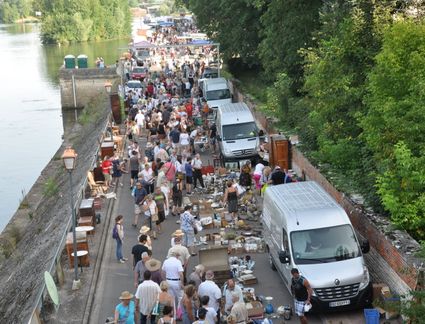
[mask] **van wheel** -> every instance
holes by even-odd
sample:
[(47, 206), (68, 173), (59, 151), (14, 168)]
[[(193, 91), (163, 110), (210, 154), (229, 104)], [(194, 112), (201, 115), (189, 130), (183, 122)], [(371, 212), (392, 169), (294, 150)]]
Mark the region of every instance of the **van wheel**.
[(277, 269), (273, 261), (271, 254), (269, 252), (269, 262), (270, 266), (273, 271), (276, 271)]

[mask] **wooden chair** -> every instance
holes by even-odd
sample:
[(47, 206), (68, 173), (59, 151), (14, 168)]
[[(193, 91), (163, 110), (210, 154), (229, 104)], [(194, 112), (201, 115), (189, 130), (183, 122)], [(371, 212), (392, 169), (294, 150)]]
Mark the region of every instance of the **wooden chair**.
[(90, 171), (88, 171), (87, 176), (88, 182), (92, 195), (95, 196), (104, 195), (107, 190), (106, 186), (104, 186), (104, 182), (100, 181), (95, 181), (94, 178), (93, 173)]

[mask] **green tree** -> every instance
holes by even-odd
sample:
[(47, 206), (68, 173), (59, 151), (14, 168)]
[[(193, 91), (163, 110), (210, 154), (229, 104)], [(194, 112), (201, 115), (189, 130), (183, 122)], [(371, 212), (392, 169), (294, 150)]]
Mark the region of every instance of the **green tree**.
[(367, 89), (369, 93), (365, 99), (369, 111), (360, 118), (363, 130), (363, 137), (373, 154), (379, 173), (377, 187), (384, 206), (390, 213), (394, 223), (407, 229), (417, 237), (425, 238), (425, 234), (423, 230), (425, 223), (425, 161), (423, 157), (425, 152), (425, 143), (423, 135), (425, 131), (425, 24), (421, 22), (415, 22), (411, 20), (398, 20), (384, 32), (382, 51), (376, 56), (376, 66), (370, 71)]
[[(315, 31), (319, 28), (319, 10), (322, 5), (322, 0), (316, 0), (301, 1), (295, 0), (272, 0), (265, 2), (266, 6), (266, 11), (261, 17), (261, 27), (260, 31), (261, 39), (260, 45), (258, 51), (265, 74), (268, 78), (273, 80), (276, 76), (278, 72), (285, 72), (291, 78), (291, 91), (294, 95), (298, 95), (298, 91), (301, 87), (303, 82), (303, 58), (299, 51), (302, 48), (306, 48), (315, 46), (315, 41), (312, 36)], [(257, 4), (261, 4), (258, 0), (254, 0)]]
[(187, 4), (189, 8), (196, 16), (198, 27), (205, 32), (215, 41), (220, 43), (220, 49), (225, 60), (236, 57), (242, 59), (243, 63), (253, 64), (258, 63), (256, 54), (259, 41), (260, 18), (261, 10), (256, 7), (248, 0), (236, 0), (232, 1), (220, 0), (190, 0)]

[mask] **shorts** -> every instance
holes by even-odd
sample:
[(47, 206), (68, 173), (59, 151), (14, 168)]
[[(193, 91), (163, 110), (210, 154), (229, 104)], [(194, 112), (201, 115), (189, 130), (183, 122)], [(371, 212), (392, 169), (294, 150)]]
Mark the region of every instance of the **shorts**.
[(135, 204), (134, 207), (134, 211), (136, 215), (140, 215), (142, 212), (141, 207), (137, 204)]
[(172, 197), (174, 198), (172, 198), (174, 206), (179, 207), (183, 206), (182, 205), (182, 195), (180, 194), (178, 195)]
[(162, 211), (158, 211), (158, 220), (156, 220), (156, 225), (160, 225), (165, 219), (165, 212), (163, 209)]
[(186, 176), (186, 184), (192, 184), (193, 180), (192, 181), (192, 176)]
[(304, 316), (304, 311), (305, 301), (299, 301), (295, 299), (294, 300), (294, 312), (295, 312), (297, 316)]
[(138, 178), (138, 173), (140, 173), (136, 170), (131, 170), (131, 179), (137, 180)]
[(109, 182), (113, 179), (112, 178), (111, 174), (107, 173), (103, 173), (105, 180), (105, 181)]
[(216, 137), (211, 137), (210, 140), (211, 145), (215, 145), (216, 141)]

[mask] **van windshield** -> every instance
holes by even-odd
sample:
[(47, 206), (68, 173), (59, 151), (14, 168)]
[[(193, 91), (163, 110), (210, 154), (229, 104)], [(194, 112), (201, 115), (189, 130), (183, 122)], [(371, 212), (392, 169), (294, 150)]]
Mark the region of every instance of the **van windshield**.
[(221, 89), (217, 90), (207, 91), (206, 95), (206, 99), (207, 101), (216, 100), (229, 99), (231, 98), (230, 91), (229, 89)]
[(256, 125), (254, 122), (250, 122), (246, 123), (227, 125), (223, 125), (223, 140), (234, 140), (239, 139), (252, 138), (256, 137), (258, 133)]
[(293, 257), (296, 264), (308, 264), (340, 261), (355, 258), (360, 256), (360, 249), (355, 235), (351, 226), (349, 225), (343, 225), (339, 226), (301, 231), (291, 232), (291, 241)]

